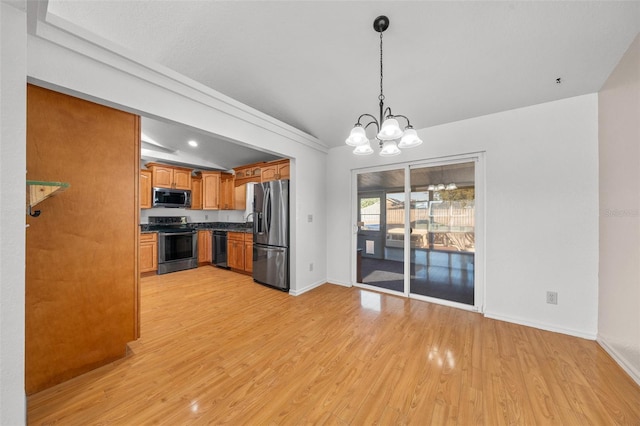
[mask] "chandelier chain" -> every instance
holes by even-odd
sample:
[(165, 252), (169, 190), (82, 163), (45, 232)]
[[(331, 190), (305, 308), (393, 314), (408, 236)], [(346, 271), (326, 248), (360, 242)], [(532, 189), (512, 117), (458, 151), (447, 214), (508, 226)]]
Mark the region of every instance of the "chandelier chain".
[(380, 93), (379, 100), (382, 101), (385, 99), (383, 92), (383, 34), (384, 33), (380, 32)]

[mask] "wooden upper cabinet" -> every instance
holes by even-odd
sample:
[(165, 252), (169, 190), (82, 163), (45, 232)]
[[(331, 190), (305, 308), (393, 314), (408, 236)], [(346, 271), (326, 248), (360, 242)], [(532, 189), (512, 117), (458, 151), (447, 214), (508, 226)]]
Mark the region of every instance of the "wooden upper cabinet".
[(261, 167), (257, 166), (254, 166), (249, 168), (250, 172), (250, 176), (257, 177), (258, 179), (261, 175)]
[(140, 203), (140, 208), (147, 209), (152, 207), (152, 172), (149, 170), (141, 170), (140, 173), (139, 191)]
[(222, 173), (220, 183), (220, 209), (229, 210), (234, 209), (234, 176), (229, 173)]
[(152, 177), (153, 187), (173, 188), (173, 169), (168, 166), (151, 166), (147, 165), (152, 171)]
[(261, 180), (262, 182), (266, 182), (276, 180), (276, 176), (278, 171), (278, 169), (277, 165), (273, 164), (262, 168)]
[(178, 167), (155, 163), (147, 163), (146, 166), (152, 173), (152, 183), (153, 187), (168, 188), (190, 190), (191, 188), (191, 175), (192, 169)]
[(234, 203), (233, 210), (246, 210), (246, 191), (247, 185), (246, 183), (239, 186), (234, 186)]
[(220, 190), (221, 172), (212, 172), (204, 171), (201, 172), (202, 180), (202, 209), (207, 210), (216, 210), (220, 209)]
[(178, 189), (191, 190), (191, 177), (192, 169), (182, 169), (174, 168), (174, 188)]
[(289, 160), (285, 160), (279, 165), (278, 172), (280, 176), (279, 179), (290, 179), (290, 162)]
[(250, 175), (248, 174), (249, 170), (248, 168), (244, 167), (239, 167), (234, 169), (236, 179), (243, 179), (249, 177)]
[(283, 179), (289, 179), (290, 175), (290, 164), (288, 159), (286, 160), (280, 160), (273, 162), (265, 163), (261, 168), (261, 181), (264, 182)]
[(249, 165), (235, 168), (235, 186), (245, 185), (252, 182), (258, 183), (261, 182), (261, 166), (257, 165)]
[(202, 181), (202, 177), (203, 176), (199, 175), (191, 178), (191, 190), (192, 194), (191, 203), (191, 210), (201, 210), (203, 207), (203, 200)]

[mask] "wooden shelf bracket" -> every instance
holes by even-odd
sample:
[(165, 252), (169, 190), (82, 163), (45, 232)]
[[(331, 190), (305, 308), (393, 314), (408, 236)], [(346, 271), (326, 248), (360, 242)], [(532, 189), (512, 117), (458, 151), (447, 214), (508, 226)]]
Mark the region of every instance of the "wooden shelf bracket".
[(64, 191), (71, 186), (69, 183), (60, 182), (42, 181), (26, 180), (27, 190), (27, 213), (31, 216), (36, 217), (40, 215), (40, 210), (34, 210), (32, 208), (44, 200), (54, 195)]

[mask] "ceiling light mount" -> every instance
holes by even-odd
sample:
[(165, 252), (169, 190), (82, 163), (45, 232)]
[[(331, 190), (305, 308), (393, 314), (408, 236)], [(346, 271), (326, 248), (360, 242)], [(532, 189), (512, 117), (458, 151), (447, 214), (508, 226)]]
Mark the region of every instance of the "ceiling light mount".
[[(379, 101), (379, 118), (367, 113), (360, 115), (349, 136), (345, 141), (347, 145), (355, 147), (353, 153), (357, 155), (367, 155), (373, 153), (369, 139), (366, 134), (366, 129), (373, 124), (377, 130), (375, 139), (379, 142), (380, 156), (393, 156), (401, 153), (400, 148), (411, 148), (419, 145), (423, 142), (412, 127), (408, 118), (403, 115), (393, 115), (389, 106), (385, 110), (384, 103), (385, 98), (383, 90), (383, 32), (389, 27), (390, 21), (386, 16), (382, 15), (376, 18), (373, 23), (374, 30), (380, 34), (380, 93), (378, 97)], [(403, 132), (397, 120), (402, 119), (407, 122)]]
[(374, 20), (373, 25), (375, 31), (381, 33), (385, 31), (389, 26), (389, 20), (386, 16), (382, 15), (380, 16), (379, 16)]

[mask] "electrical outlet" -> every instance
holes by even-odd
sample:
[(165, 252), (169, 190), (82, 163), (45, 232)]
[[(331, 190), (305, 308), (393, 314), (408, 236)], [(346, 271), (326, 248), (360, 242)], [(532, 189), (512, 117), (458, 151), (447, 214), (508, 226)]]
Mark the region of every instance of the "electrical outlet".
[(313, 271), (313, 266), (314, 268), (313, 262), (309, 264), (309, 271)]
[(205, 220), (208, 220), (208, 215), (205, 215)]
[(549, 304), (558, 304), (558, 293), (556, 292), (547, 291), (546, 296), (546, 303)]
[(308, 215), (307, 219), (309, 223), (313, 222), (313, 216), (312, 214), (308, 214)]

